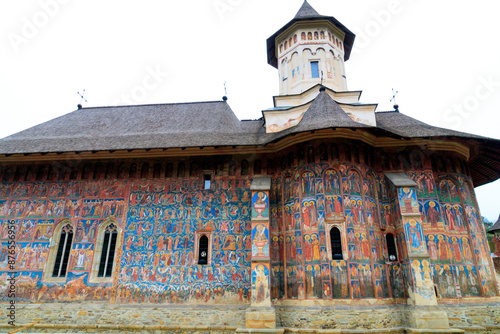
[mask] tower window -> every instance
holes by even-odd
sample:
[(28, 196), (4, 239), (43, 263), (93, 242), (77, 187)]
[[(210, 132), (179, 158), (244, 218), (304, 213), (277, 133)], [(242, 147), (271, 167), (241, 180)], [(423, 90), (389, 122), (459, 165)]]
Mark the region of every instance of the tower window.
[(58, 248), (55, 260), (52, 277), (56, 277), (57, 278), (66, 276), (69, 258), (70, 253), (73, 239), (73, 227), (69, 224), (62, 228), (62, 229), (59, 241)]
[(118, 234), (116, 225), (110, 224), (106, 229), (104, 234), (104, 238), (99, 267), (98, 277), (112, 277), (112, 272), (113, 266), (116, 247), (117, 238)]
[(211, 188), (211, 175), (209, 174), (205, 174), (204, 177), (204, 189), (206, 190), (210, 190)]
[(207, 265), (208, 263), (208, 256), (209, 240), (207, 236), (203, 235), (199, 240), (199, 246), (198, 265)]
[(389, 259), (390, 262), (397, 262), (398, 260), (397, 255), (397, 251), (393, 234), (390, 233), (386, 235), (386, 239), (388, 251)]
[(343, 260), (342, 247), (341, 234), (339, 229), (335, 227), (333, 227), (330, 231), (330, 236), (332, 255), (332, 260)]
[(319, 63), (318, 61), (314, 61), (312, 62), (311, 63), (311, 70), (312, 78), (319, 78)]

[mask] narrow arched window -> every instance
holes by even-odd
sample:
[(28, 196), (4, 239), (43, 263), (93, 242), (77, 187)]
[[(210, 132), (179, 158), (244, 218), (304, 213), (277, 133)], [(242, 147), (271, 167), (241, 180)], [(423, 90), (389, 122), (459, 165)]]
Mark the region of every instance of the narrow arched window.
[(52, 277), (65, 277), (67, 272), (68, 263), (71, 249), (73, 238), (73, 227), (69, 224), (68, 224), (62, 228), (59, 241), (58, 248), (55, 260)]
[(332, 255), (332, 260), (339, 260), (343, 259), (342, 248), (341, 234), (339, 229), (335, 227), (333, 227), (330, 231), (330, 236)]
[(110, 224), (106, 229), (104, 236), (103, 245), (99, 264), (99, 268), (98, 277), (110, 277), (112, 276), (115, 253), (118, 233), (117, 230), (117, 226), (114, 224)]
[(208, 255), (209, 241), (207, 236), (203, 235), (199, 240), (199, 249), (198, 264), (200, 265), (204, 265), (208, 264)]
[(397, 262), (398, 260), (397, 255), (397, 251), (393, 234), (390, 233), (386, 235), (387, 249), (388, 249), (389, 261), (393, 262)]

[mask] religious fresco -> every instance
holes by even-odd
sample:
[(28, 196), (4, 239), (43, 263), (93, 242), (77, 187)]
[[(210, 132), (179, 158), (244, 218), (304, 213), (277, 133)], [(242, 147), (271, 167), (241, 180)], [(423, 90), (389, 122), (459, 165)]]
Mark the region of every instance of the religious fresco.
[(269, 264), (265, 263), (252, 263), (252, 305), (256, 306), (265, 304), (269, 300), (270, 296), (269, 290), (270, 282), (270, 268)]
[[(96, 242), (97, 227), (112, 216), (119, 224), (125, 211), (124, 191), (109, 191), (111, 182), (116, 189), (125, 187), (123, 182), (97, 181), (90, 182), (80, 181), (61, 182), (39, 182), (3, 183), (1, 196), (10, 200), (3, 199), (0, 205), (3, 205), (6, 219), (0, 219), (0, 239), (3, 240), (0, 255), (0, 270), (5, 270), (1, 277), (7, 272), (7, 257), (1, 254), (6, 253), (8, 235), (5, 227), (9, 219), (15, 217), (16, 245), (15, 259), (19, 285), (16, 298), (25, 301), (46, 302), (95, 301), (110, 300), (112, 284), (91, 284), (89, 279)], [(49, 256), (49, 243), (56, 225), (69, 218), (77, 228), (73, 239), (68, 262), (68, 274), (64, 283), (52, 283), (43, 279), (43, 272)], [(93, 219), (83, 219), (89, 215)]]
[[(242, 179), (225, 179), (215, 182), (215, 191), (201, 191), (201, 179), (190, 180), (153, 180), (135, 181), (132, 185), (123, 250), (118, 286), (117, 301), (126, 300), (129, 293), (141, 292), (141, 298), (133, 302), (144, 303), (156, 303), (159, 298), (166, 303), (200, 303), (208, 303), (245, 302), (249, 294), (250, 284), (250, 264), (251, 248), (246, 245), (252, 242), (250, 232), (250, 200), (243, 195), (249, 192), (249, 183)], [(199, 265), (194, 262), (194, 231), (211, 231), (213, 236), (211, 265)], [(254, 232), (266, 243), (268, 256), (269, 231), (265, 224), (256, 224)], [(265, 200), (263, 196), (256, 194), (258, 198)], [(269, 268), (267, 268), (267, 277), (269, 280)], [(264, 246), (260, 251), (264, 252)]]
[(265, 192), (259, 191), (261, 192), (255, 192), (252, 196), (252, 219), (259, 220), (265, 220), (269, 218), (269, 200), (268, 196)]
[(421, 222), (415, 219), (404, 218), (404, 226), (406, 234), (406, 239), (408, 240), (407, 244), (409, 248), (409, 253), (412, 255), (427, 255), (427, 247), (425, 241), (424, 235)]
[(267, 224), (261, 223), (252, 223), (252, 258), (258, 257), (256, 258), (269, 257), (269, 250), (270, 246), (269, 239), (269, 230)]
[[(335, 155), (352, 156), (347, 162), (328, 161), (328, 151), (315, 155), (313, 146), (269, 163), (265, 167), (272, 180), (270, 193), (250, 191), (251, 177), (217, 176), (210, 191), (202, 190), (201, 178), (43, 182), (0, 183), (0, 283), (7, 269), (7, 220), (14, 219), (17, 240), (16, 258), (22, 290), (19, 298), (25, 301), (108, 301), (113, 303), (220, 304), (247, 304), (253, 298), (255, 303), (263, 305), (271, 300), (296, 299), (327, 300), (377, 298), (404, 298), (414, 294), (429, 299), (435, 283), (441, 298), (449, 298), (498, 295), (487, 243), (469, 178), (453, 174), (435, 174), (430, 170), (408, 172), (409, 176), (417, 183), (417, 187), (396, 189), (382, 173), (376, 174), (363, 164), (363, 159), (344, 147)], [(89, 283), (98, 227), (112, 216), (123, 230), (113, 283)], [(49, 254), (49, 244), (54, 228), (65, 219), (70, 219), (75, 228), (66, 281), (62, 283), (43, 282), (43, 270)], [(210, 234), (211, 259), (209, 265), (197, 265), (194, 237), (198, 230)], [(333, 259), (330, 231), (333, 225), (341, 232), (342, 256)], [(389, 232), (395, 236), (398, 260), (389, 263), (386, 236)], [(260, 267), (251, 265), (251, 257), (271, 262)]]

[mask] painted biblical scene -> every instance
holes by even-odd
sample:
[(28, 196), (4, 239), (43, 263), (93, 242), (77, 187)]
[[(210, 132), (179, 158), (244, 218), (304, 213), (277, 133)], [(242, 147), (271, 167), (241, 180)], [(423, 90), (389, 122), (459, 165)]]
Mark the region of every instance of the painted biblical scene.
[(252, 263), (252, 305), (262, 305), (268, 303), (270, 300), (270, 295), (269, 291), (270, 283), (270, 269), (269, 264), (265, 263)]
[(259, 192), (255, 192), (252, 197), (252, 219), (259, 220), (265, 220), (269, 219), (269, 198), (266, 192), (261, 191)]
[[(252, 257), (261, 258), (267, 258), (270, 256), (269, 249), (270, 244), (269, 241), (269, 230), (267, 224), (257, 224), (253, 223), (252, 226)], [(277, 239), (278, 242), (278, 236)]]
[(406, 235), (408, 242), (409, 252), (410, 256), (413, 255), (427, 255), (427, 249), (424, 235), (421, 222), (416, 219), (408, 219), (406, 217), (404, 223)]
[(411, 187), (405, 187), (403, 188), (398, 188), (399, 201), (401, 213), (406, 214), (416, 214), (420, 213), (415, 188)]

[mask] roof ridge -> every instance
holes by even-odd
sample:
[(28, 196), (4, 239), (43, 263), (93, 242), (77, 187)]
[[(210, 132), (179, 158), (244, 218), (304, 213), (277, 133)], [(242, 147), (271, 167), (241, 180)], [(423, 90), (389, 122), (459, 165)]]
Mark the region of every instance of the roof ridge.
[(124, 105), (106, 106), (84, 107), (77, 110), (94, 109), (103, 109), (112, 108), (139, 107), (152, 106), (173, 105), (199, 104), (218, 103), (228, 103), (225, 101), (221, 100), (219, 101), (203, 101), (187, 102), (183, 102), (161, 103), (140, 104), (136, 105)]

